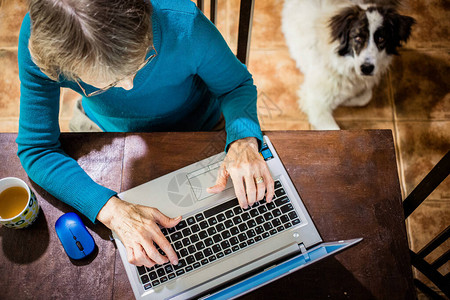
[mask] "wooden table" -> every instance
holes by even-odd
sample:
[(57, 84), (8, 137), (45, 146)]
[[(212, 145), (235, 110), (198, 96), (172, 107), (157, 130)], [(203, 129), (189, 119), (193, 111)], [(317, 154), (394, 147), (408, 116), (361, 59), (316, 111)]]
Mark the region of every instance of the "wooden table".
[[(323, 239), (327, 241), (363, 237), (364, 241), (350, 249), (264, 287), (247, 295), (243, 299), (326, 299), (330, 298), (377, 299), (404, 299), (415, 298), (401, 200), (394, 145), (391, 130), (371, 130), (367, 131), (309, 131), (267, 132), (304, 202)], [(36, 193), (41, 209), (38, 219), (30, 228), (22, 230), (0, 229), (0, 299), (133, 299), (133, 294), (117, 251), (109, 238), (110, 231), (101, 224), (93, 224), (82, 217), (98, 246), (98, 252), (87, 261), (71, 261), (64, 252), (54, 230), (55, 222), (61, 215), (74, 209), (56, 199), (28, 178), (17, 157), (16, 134), (0, 134), (0, 177), (14, 176), (24, 179)], [(223, 150), (225, 143), (225, 134), (221, 132), (198, 133), (113, 133), (61, 134), (61, 140), (64, 150), (81, 165), (94, 180), (118, 192), (126, 190)]]

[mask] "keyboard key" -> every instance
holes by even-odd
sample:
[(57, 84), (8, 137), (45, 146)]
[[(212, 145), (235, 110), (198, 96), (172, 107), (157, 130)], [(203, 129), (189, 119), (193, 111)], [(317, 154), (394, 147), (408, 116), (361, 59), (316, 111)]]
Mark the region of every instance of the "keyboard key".
[(189, 239), (190, 238), (184, 238), (182, 241), (183, 245), (186, 247), (190, 245), (191, 243)]
[(264, 214), (264, 219), (267, 221), (269, 221), (273, 219), (273, 217), (271, 213), (272, 212), (268, 212)]
[(240, 250), (239, 245), (234, 246), (232, 248), (233, 252), (235, 252), (239, 250), (239, 248)]
[(281, 206), (281, 211), (284, 213), (286, 213), (294, 209), (292, 205), (292, 204), (289, 203), (287, 204), (282, 207)]
[(213, 236), (213, 241), (216, 243), (220, 242), (221, 240), (222, 242), (222, 238), (220, 234), (215, 234), (217, 235)]
[(204, 256), (207, 257), (213, 254), (212, 250), (210, 249), (212, 248), (206, 248), (203, 252)]
[(141, 279), (142, 284), (144, 284), (150, 281), (149, 277), (146, 275), (144, 275), (140, 277)]
[(257, 224), (255, 220), (252, 219), (247, 222), (247, 226), (250, 228), (255, 227)]
[(177, 241), (177, 242), (173, 244), (173, 245), (176, 251), (177, 250), (178, 250), (182, 248), (183, 246), (182, 242), (181, 241)]
[(278, 232), (277, 229), (273, 228), (275, 229), (270, 230), (270, 234), (273, 235), (277, 233)]
[(240, 242), (242, 242), (246, 240), (247, 238), (246, 234), (244, 233), (242, 233), (238, 235), (238, 238)]
[(233, 210), (234, 214), (237, 215), (241, 213), (242, 213), (242, 211), (241, 207), (235, 207)]
[(277, 208), (273, 210), (272, 213), (274, 217), (278, 217), (282, 214), (281, 211)]
[(289, 218), (292, 220), (297, 218), (298, 217), (296, 212), (294, 211), (292, 211), (288, 213)]
[(186, 263), (189, 265), (193, 264), (193, 262), (194, 264), (196, 260), (193, 255), (191, 255), (186, 258)]
[(201, 265), (201, 263), (197, 262), (193, 265), (194, 269), (195, 269), (199, 268)]
[(221, 232), (221, 231), (225, 230), (225, 228), (224, 224), (220, 223), (221, 224), (216, 225), (216, 228), (217, 232)]
[(218, 253), (216, 255), (218, 259), (223, 257), (224, 255), (224, 253), (222, 252)]
[(168, 232), (166, 228), (161, 228), (161, 233), (162, 231), (163, 235), (166, 235), (164, 236), (168, 235)]
[(240, 224), (242, 222), (242, 218), (239, 216), (237, 216), (233, 218), (233, 223), (236, 225)]
[(156, 286), (160, 284), (159, 280), (156, 280), (151, 283), (153, 284), (151, 285)]
[(277, 189), (281, 187), (282, 187), (281, 182), (277, 180), (278, 181), (275, 181), (274, 185), (275, 189)]
[(181, 269), (177, 271), (176, 272), (177, 276), (179, 276), (185, 273), (186, 272), (182, 269)]
[(237, 235), (239, 233), (239, 229), (236, 227), (232, 227), (230, 230), (231, 235)]
[(186, 265), (186, 263), (184, 259), (180, 259), (177, 265), (174, 265), (174, 269), (177, 270), (184, 268)]
[(275, 205), (273, 202), (269, 202), (271, 203), (267, 203), (267, 205), (266, 205), (268, 209), (269, 210), (271, 210), (275, 209), (276, 206)]
[(172, 265), (169, 264), (165, 266), (165, 270), (167, 274), (173, 272), (173, 268)]
[(247, 241), (248, 245), (251, 245), (255, 243), (256, 242), (252, 239), (250, 239)]
[(236, 199), (232, 199), (219, 205), (205, 211), (204, 214), (206, 218), (209, 218), (211, 216), (217, 215), (217, 214), (222, 212), (233, 207), (237, 204), (237, 200)]
[(283, 188), (275, 190), (275, 194), (277, 197), (277, 198), (282, 196), (286, 194)]
[(165, 275), (165, 271), (164, 268), (159, 268), (158, 270), (157, 268), (157, 273), (159, 277), (161, 277)]
[(199, 238), (197, 234), (193, 234), (195, 235), (190, 236), (190, 241), (193, 243), (195, 243), (199, 241)]
[(173, 228), (167, 228), (168, 233), (170, 234), (175, 232), (176, 231), (175, 227), (171, 227)]
[(196, 247), (194, 245), (190, 245), (187, 249), (190, 255), (191, 254), (192, 254), (196, 252)]
[(142, 275), (146, 273), (147, 272), (144, 266), (138, 266), (137, 268), (139, 275)]
[(298, 219), (296, 219), (292, 221), (292, 224), (295, 225), (300, 223), (300, 220)]
[(224, 224), (227, 229), (233, 227), (234, 225), (232, 220), (226, 220), (224, 223)]
[(284, 226), (280, 225), (282, 226), (277, 227), (277, 231), (280, 232), (284, 230)]
[(185, 269), (186, 272), (189, 272), (193, 270), (193, 267), (191, 266), (187, 266)]
[(183, 237), (181, 232), (174, 232), (171, 236), (170, 235), (171, 239), (173, 242), (178, 240), (182, 238)]
[(175, 273), (172, 273), (168, 274), (168, 279), (172, 279), (176, 277)]
[(155, 280), (157, 277), (157, 273), (154, 271), (148, 274), (150, 279), (151, 280)]
[(259, 213), (263, 214), (263, 213), (267, 212), (267, 210), (266, 206), (260, 206), (256, 209), (258, 209)]
[(204, 249), (205, 248), (205, 244), (201, 241), (199, 241), (199, 242), (195, 244), (195, 246), (198, 252), (199, 251), (200, 251)]
[(269, 232), (264, 232), (262, 235), (263, 238), (266, 238), (270, 236)]
[(247, 247), (247, 243), (245, 242), (243, 242), (239, 244), (239, 248), (242, 249), (246, 247)]
[(209, 262), (215, 261), (216, 260), (216, 256), (214, 255), (213, 255), (208, 258), (209, 260)]
[(213, 246), (212, 249), (214, 253), (216, 253), (222, 250), (222, 248), (220, 247), (221, 246), (217, 244)]
[(192, 233), (190, 228), (186, 228), (182, 230), (182, 233), (184, 237), (186, 237), (190, 235), (192, 234), (190, 233)]
[(232, 250), (230, 249), (226, 249), (224, 252), (225, 255), (228, 255), (232, 253)]
[(238, 226), (238, 227), (241, 232), (243, 232), (247, 230), (248, 228), (248, 226), (244, 223), (243, 223)]
[(197, 224), (193, 224), (195, 225), (191, 226), (191, 231), (194, 233), (196, 233), (200, 231), (200, 226)]
[(221, 213), (216, 216), (216, 217), (219, 223), (220, 222), (221, 222), (225, 220), (226, 218), (224, 214), (222, 213)]
[(195, 259), (198, 261), (199, 261), (204, 258), (203, 252), (198, 252), (194, 254)]
[(195, 219), (193, 218), (195, 217), (190, 217), (186, 220), (188, 225), (190, 226), (196, 223)]
[(279, 207), (287, 203), (289, 203), (289, 199), (285, 196), (281, 198), (279, 198), (274, 201), (277, 206)]
[(201, 223), (199, 224), (201, 229), (204, 229), (208, 227), (208, 222), (206, 221), (201, 221), (203, 222), (199, 222)]
[(229, 210), (225, 212), (225, 216), (228, 218), (232, 218), (234, 215), (233, 211)]
[(232, 246), (230, 245), (229, 241), (225, 241), (227, 240), (223, 241), (222, 241), (220, 245), (221, 245), (222, 249), (226, 249)]
[(178, 230), (180, 230), (186, 227), (187, 225), (186, 221), (184, 220), (181, 221), (174, 227)]
[(206, 247), (212, 246), (214, 243), (212, 239), (213, 238), (208, 238), (204, 240)]
[(272, 224), (270, 223), (265, 223), (263, 226), (266, 231), (268, 231), (273, 228)]
[(229, 241), (231, 244), (232, 245), (234, 246), (235, 245), (238, 243), (239, 243), (239, 241), (237, 237), (232, 237)]
[(187, 256), (188, 254), (188, 252), (186, 248), (184, 248), (180, 250), (180, 256), (183, 257)]
[(169, 279), (165, 276), (160, 278), (161, 283), (163, 283), (167, 281)]
[(200, 213), (196, 215), (195, 218), (197, 222), (199, 222), (205, 219), (204, 218), (204, 217), (202, 213)]
[(272, 225), (275, 227), (277, 227), (281, 225), (281, 221), (278, 219), (273, 219), (272, 221)]
[(212, 226), (216, 224), (217, 224), (217, 219), (214, 217), (212, 217), (208, 219), (208, 222), (210, 226)]
[(284, 228), (287, 229), (293, 226), (292, 225), (289, 221), (289, 223), (284, 224)]
[(254, 209), (249, 212), (252, 217), (257, 217), (255, 216), (259, 215), (259, 213), (257, 209)]
[(285, 223), (289, 222), (289, 220), (288, 216), (284, 215), (280, 217), (280, 221), (283, 223)]
[(202, 232), (198, 232), (200, 233), (198, 234), (200, 239), (204, 239), (208, 237), (208, 235), (206, 231), (200, 231)]
[(224, 230), (221, 234), (223, 239), (229, 239), (227, 238), (231, 237), (231, 235), (229, 231), (227, 229), (225, 232)]
[(263, 239), (262, 238), (261, 236), (256, 236), (255, 239), (256, 243), (257, 242), (259, 241)]
[(209, 260), (206, 258), (202, 260), (201, 263), (203, 265), (207, 265), (205, 264), (209, 263)]
[(260, 225), (261, 226), (257, 226), (255, 229), (256, 233), (259, 234), (263, 233), (264, 232), (264, 228)]
[(241, 216), (243, 221), (246, 221), (250, 219), (250, 213), (248, 212), (246, 212), (241, 215), (243, 216)]
[(266, 221), (265, 220), (263, 216), (258, 216), (257, 218), (256, 216), (255, 222), (256, 220), (257, 224), (262, 224)]
[(254, 238), (252, 237), (256, 236), (256, 234), (255, 230), (251, 229), (246, 232), (246, 233), (249, 239), (250, 238)]
[(207, 231), (210, 237), (211, 236), (213, 235), (218, 232), (216, 231), (215, 227), (211, 227), (207, 229)]

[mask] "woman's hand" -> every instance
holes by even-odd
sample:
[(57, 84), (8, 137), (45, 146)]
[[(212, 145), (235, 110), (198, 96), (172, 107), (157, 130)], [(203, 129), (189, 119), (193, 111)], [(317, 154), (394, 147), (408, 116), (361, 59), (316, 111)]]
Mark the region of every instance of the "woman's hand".
[[(126, 248), (128, 261), (132, 264), (139, 266), (144, 265), (147, 267), (151, 267), (156, 264), (161, 265), (169, 261), (174, 265), (178, 264), (178, 259), (175, 252), (166, 238), (165, 238), (157, 224), (167, 228), (173, 227), (177, 225), (181, 219), (181, 216), (174, 218), (170, 218), (161, 213), (158, 209), (129, 203), (122, 200), (116, 197), (112, 197), (99, 212), (97, 219), (110, 229), (116, 233)], [(167, 256), (161, 255), (158, 251), (154, 243), (158, 245)]]
[(266, 163), (258, 151), (258, 144), (256, 138), (252, 137), (237, 140), (231, 143), (227, 154), (219, 170), (217, 181), (215, 186), (208, 188), (208, 193), (219, 193), (225, 189), (228, 177), (231, 177), (234, 185), (235, 192), (241, 207), (245, 209), (257, 202), (263, 199), (266, 192), (266, 201), (269, 202), (272, 200), (274, 193), (274, 181), (270, 173)]

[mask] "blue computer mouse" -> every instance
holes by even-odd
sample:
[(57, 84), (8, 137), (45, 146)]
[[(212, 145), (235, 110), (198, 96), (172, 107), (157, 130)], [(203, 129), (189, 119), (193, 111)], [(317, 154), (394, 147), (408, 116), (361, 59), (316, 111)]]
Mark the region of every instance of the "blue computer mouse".
[(93, 238), (86, 228), (81, 219), (76, 213), (70, 212), (63, 215), (56, 221), (55, 226), (56, 232), (63, 246), (65, 251), (69, 257), (76, 260), (81, 259), (87, 256), (92, 253), (95, 247), (95, 243)]

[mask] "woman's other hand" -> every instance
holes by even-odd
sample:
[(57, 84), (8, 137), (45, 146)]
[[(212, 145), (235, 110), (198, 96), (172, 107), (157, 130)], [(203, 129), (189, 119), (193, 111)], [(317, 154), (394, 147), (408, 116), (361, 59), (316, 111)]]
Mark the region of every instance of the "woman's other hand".
[[(178, 259), (176, 254), (172, 247), (159, 228), (158, 224), (163, 227), (170, 228), (176, 226), (181, 219), (181, 216), (174, 218), (170, 218), (161, 213), (158, 209), (129, 203), (122, 200), (116, 197), (112, 197), (99, 212), (97, 219), (110, 229), (116, 233), (126, 248), (128, 261), (132, 264), (139, 266), (143, 265), (147, 267), (151, 267), (156, 264), (161, 265), (169, 261), (174, 265), (178, 264)], [(154, 244), (157, 244), (167, 256), (161, 255)]]
[(208, 193), (219, 193), (225, 189), (228, 177), (232, 179), (236, 195), (241, 207), (245, 209), (252, 205), (257, 201), (262, 200), (266, 194), (266, 201), (269, 202), (272, 200), (274, 193), (274, 182), (267, 165), (263, 158), (258, 151), (258, 144), (256, 138), (252, 137), (237, 140), (230, 144), (228, 152), (219, 170), (216, 185), (207, 189)]

